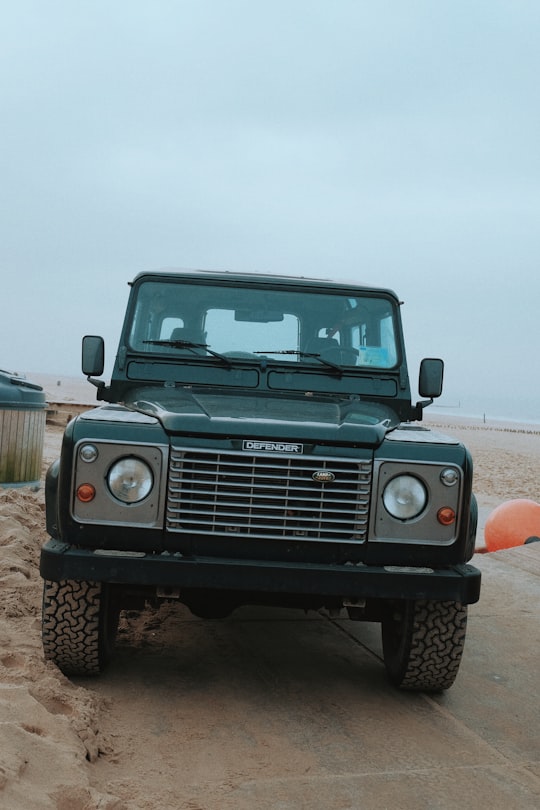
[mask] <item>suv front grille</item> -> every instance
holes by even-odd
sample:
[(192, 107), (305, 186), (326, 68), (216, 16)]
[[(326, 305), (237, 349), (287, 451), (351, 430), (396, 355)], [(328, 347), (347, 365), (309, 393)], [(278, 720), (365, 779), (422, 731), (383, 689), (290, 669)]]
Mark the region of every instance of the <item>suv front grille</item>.
[[(170, 459), (166, 525), (168, 531), (187, 534), (220, 535), (225, 537), (347, 542), (361, 542), (366, 540), (372, 469), (371, 461), (352, 461), (342, 458), (273, 456), (173, 448)], [(333, 473), (334, 480), (323, 483), (314, 480), (313, 475), (322, 471)]]

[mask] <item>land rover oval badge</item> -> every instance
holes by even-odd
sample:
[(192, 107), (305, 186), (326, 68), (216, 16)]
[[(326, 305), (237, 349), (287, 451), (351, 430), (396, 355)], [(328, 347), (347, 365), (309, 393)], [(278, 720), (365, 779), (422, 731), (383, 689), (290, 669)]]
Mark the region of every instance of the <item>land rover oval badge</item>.
[(312, 479), (318, 482), (324, 483), (333, 482), (335, 479), (335, 475), (331, 471), (325, 470), (320, 470), (312, 473)]

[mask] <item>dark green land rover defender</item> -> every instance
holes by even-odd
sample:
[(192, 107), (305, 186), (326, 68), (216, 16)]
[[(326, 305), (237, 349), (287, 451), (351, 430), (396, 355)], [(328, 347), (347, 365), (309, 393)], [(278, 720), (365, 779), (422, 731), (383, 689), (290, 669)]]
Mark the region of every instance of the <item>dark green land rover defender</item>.
[(181, 600), (197, 617), (222, 618), (241, 605), (264, 605), (347, 612), (350, 619), (381, 622), (385, 670), (394, 684), (407, 689), (437, 691), (449, 688), (457, 675), (464, 644), (468, 604), (479, 600), (480, 572), (468, 563), (474, 552), (477, 511), (472, 489), (472, 461), (460, 442), (421, 426), (423, 408), (442, 392), (443, 363), (433, 358), (422, 360), (419, 379), (420, 402), (412, 404), (398, 300), (392, 291), (313, 279), (203, 271), (141, 273), (134, 279), (110, 385), (98, 379), (104, 368), (104, 343), (99, 336), (83, 338), (83, 372), (97, 388), (98, 407), (80, 415), (67, 425), (60, 458), (49, 469), (45, 488), (48, 539), (41, 552), (41, 574), (44, 580), (43, 639), (45, 654), (67, 674), (100, 673), (111, 653), (120, 612), (160, 600)]

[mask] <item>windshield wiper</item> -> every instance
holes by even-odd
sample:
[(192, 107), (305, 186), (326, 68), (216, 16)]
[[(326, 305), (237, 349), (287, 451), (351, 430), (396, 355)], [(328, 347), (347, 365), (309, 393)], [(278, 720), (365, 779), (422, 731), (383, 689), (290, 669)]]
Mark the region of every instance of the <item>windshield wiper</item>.
[(302, 350), (279, 350), (277, 351), (256, 351), (255, 354), (294, 355), (300, 356), (302, 358), (313, 358), (317, 360), (322, 364), (328, 368), (334, 373), (341, 377), (343, 374), (343, 369), (337, 364), (322, 358), (320, 354), (301, 351)]
[(187, 340), (147, 340), (142, 342), (147, 344), (170, 347), (179, 349), (186, 348), (190, 350), (199, 349), (204, 349), (212, 356), (218, 359), (230, 367), (232, 364), (231, 360), (227, 357), (212, 350), (207, 344), (197, 343)]

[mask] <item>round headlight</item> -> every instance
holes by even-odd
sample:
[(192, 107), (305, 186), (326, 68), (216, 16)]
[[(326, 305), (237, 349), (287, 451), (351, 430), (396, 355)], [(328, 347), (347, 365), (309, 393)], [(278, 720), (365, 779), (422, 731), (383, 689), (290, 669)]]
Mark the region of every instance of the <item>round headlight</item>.
[(132, 457), (128, 457), (115, 462), (109, 470), (107, 478), (110, 491), (117, 499), (125, 503), (136, 503), (144, 499), (149, 493), (153, 485), (153, 476), (150, 467), (142, 460)]
[(425, 487), (419, 479), (411, 475), (399, 475), (392, 479), (385, 488), (383, 495), (383, 502), (387, 511), (392, 517), (402, 520), (412, 519), (418, 516), (423, 510), (427, 503), (427, 492)]

